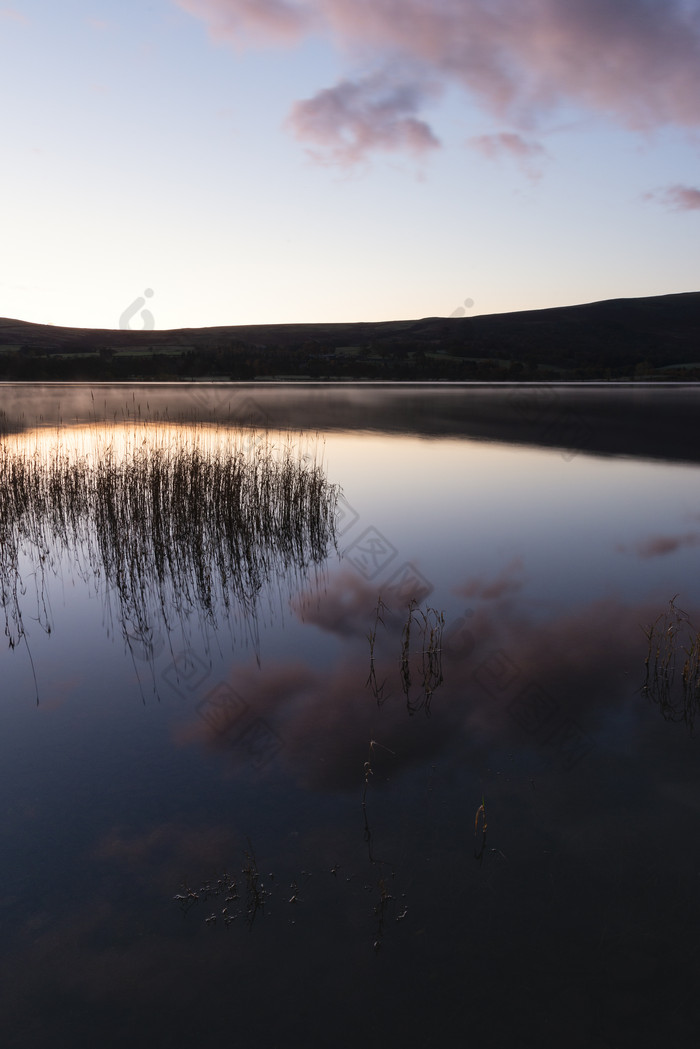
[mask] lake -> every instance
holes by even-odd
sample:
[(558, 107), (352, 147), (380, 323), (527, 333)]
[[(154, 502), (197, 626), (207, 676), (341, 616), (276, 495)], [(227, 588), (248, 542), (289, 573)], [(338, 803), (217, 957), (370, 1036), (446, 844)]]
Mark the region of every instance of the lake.
[(700, 699), (698, 559), (700, 554), (700, 390), (687, 386), (197, 385), (2, 386), (0, 393), (0, 576), (5, 642), (0, 655), (2, 767), (2, 1046), (29, 1049), (93, 1046), (437, 1047), (441, 1046), (607, 1048), (697, 1044), (700, 898), (700, 784), (694, 718)]

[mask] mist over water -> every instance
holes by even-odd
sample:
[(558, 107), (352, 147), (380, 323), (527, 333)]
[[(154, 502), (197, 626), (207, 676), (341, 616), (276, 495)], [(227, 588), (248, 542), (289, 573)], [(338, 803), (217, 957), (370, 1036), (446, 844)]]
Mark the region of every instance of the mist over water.
[(0, 588), (5, 634), (0, 666), (3, 886), (3, 1045), (21, 1047), (155, 1045), (441, 1045), (594, 1046), (694, 1045), (699, 793), (695, 731), (700, 527), (696, 389), (309, 387), (198, 385), (154, 387), (4, 387), (0, 455)]

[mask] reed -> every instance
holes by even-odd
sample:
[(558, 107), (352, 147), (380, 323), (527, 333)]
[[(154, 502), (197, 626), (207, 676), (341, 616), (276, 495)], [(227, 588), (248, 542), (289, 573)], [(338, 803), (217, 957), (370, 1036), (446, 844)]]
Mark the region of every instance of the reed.
[(388, 610), (379, 596), (375, 614), (375, 620), (373, 625), (367, 633), (370, 651), (370, 663), (369, 674), (365, 686), (369, 687), (380, 706), (388, 697), (388, 693), (385, 695), (386, 681), (385, 677), (381, 683), (379, 683), (376, 676), (375, 657), (375, 648), (377, 637), (377, 632), (379, 624), (385, 627), (384, 614)]
[(487, 834), (487, 822), (485, 804), (485, 798), (482, 793), (482, 800), (481, 804), (476, 811), (474, 827), (475, 845), (475, 859), (481, 861), (483, 857), (486, 846)]
[[(408, 616), (404, 630), (401, 663), (402, 678), (405, 682), (404, 692), (410, 714), (423, 707), (429, 715), (433, 693), (443, 681), (442, 666), (442, 637), (444, 629), (444, 614), (430, 607), (423, 610), (418, 607), (417, 602), (411, 601), (408, 610)], [(410, 688), (411, 684), (410, 669), (411, 652), (410, 647), (411, 624), (417, 620), (420, 638), (420, 667), (421, 679), (420, 690), (422, 694), (418, 701), (411, 702)]]
[(22, 600), (30, 576), (35, 580), (37, 610), (33, 615), (48, 632), (51, 628), (44, 586), (47, 573), (76, 572), (103, 592), (116, 597), (118, 622), (126, 644), (152, 636), (154, 621), (170, 631), (175, 621), (186, 622), (193, 612), (212, 625), (219, 614), (236, 616), (250, 627), (265, 585), (323, 562), (335, 545), (335, 512), (340, 489), (328, 482), (320, 463), (300, 451), (300, 442), (277, 446), (264, 437), (254, 442), (241, 432), (217, 428), (132, 424), (91, 432), (88, 427), (71, 447), (61, 431), (32, 440), (0, 441), (0, 595), (9, 645), (13, 648), (26, 634)]
[[(401, 627), (401, 647), (399, 659), (399, 680), (409, 714), (413, 714), (422, 709), (429, 716), (434, 692), (443, 683), (442, 660), (442, 641), (445, 622), (444, 613), (428, 606), (423, 610), (414, 599), (408, 603), (406, 617)], [(370, 661), (369, 674), (365, 684), (372, 692), (379, 706), (389, 698), (386, 676), (379, 684), (376, 671), (375, 658), (378, 624), (386, 628), (385, 617), (392, 614), (380, 597), (375, 612), (374, 624), (366, 636), (369, 642)], [(416, 690), (416, 676), (420, 683)]]
[(693, 625), (688, 614), (675, 604), (677, 594), (670, 600), (668, 609), (657, 617), (651, 625), (643, 628), (648, 646), (645, 661), (645, 678), (641, 692), (658, 705), (665, 720), (685, 723), (690, 733), (694, 731), (695, 718), (700, 705), (700, 633)]
[(375, 740), (371, 740), (369, 744), (369, 752), (368, 757), (364, 764), (364, 785), (362, 797), (362, 806), (364, 825), (364, 837), (367, 847), (369, 863), (377, 876), (376, 886), (378, 893), (378, 898), (374, 908), (374, 915), (376, 922), (373, 944), (376, 953), (381, 947), (383, 942), (385, 918), (388, 907), (394, 901), (394, 897), (389, 891), (385, 870), (390, 870), (392, 880), (395, 875), (391, 864), (375, 856), (373, 850), (373, 837), (367, 813), (367, 796), (370, 779), (373, 775), (372, 761), (375, 748), (379, 748), (395, 757), (394, 751)]

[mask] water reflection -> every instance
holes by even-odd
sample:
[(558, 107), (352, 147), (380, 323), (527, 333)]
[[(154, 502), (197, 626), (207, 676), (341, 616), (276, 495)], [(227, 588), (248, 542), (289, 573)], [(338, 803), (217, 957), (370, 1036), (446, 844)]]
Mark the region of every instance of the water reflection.
[(11, 648), (26, 638), (26, 590), (32, 579), (38, 621), (47, 633), (53, 628), (46, 595), (46, 575), (73, 572), (100, 590), (115, 609), (118, 625), (127, 647), (153, 653), (153, 637), (195, 617), (206, 627), (233, 618), (248, 634), (254, 633), (260, 595), (267, 584), (295, 575), (301, 579), (311, 565), (320, 565), (334, 547), (337, 488), (327, 481), (321, 464), (300, 440), (274, 444), (267, 436), (253, 441), (250, 436), (218, 428), (133, 425), (120, 427), (42, 431), (6, 439), (0, 447), (0, 582), (6, 634)]
[[(328, 433), (322, 455), (356, 515), (343, 527), (341, 560), (313, 561), (333, 549), (333, 488), (321, 473), (307, 518), (317, 512), (318, 530), (286, 544), (273, 495), (266, 501), (262, 466), (249, 493), (260, 508), (218, 552), (217, 475), (224, 485), (239, 450), (246, 465), (265, 457), (251, 427), (234, 438), (226, 419), (177, 434), (130, 419), (91, 435), (80, 427), (9, 435), (4, 447), (44, 466), (16, 472), (23, 498), (1, 489), (8, 610), (14, 578), (25, 627), (35, 629), (36, 593), (58, 594), (54, 572), (86, 579), (69, 594), (59, 637), (36, 636), (35, 659), (63, 704), (25, 702), (26, 662), (6, 651), (2, 683), (1, 828), (8, 862), (0, 902), (5, 931), (0, 1004), (11, 1047), (153, 1045), (218, 1047), (235, 1037), (244, 1045), (432, 1046), (466, 1044), (581, 1047), (662, 1044), (696, 1044), (697, 741), (639, 694), (647, 643), (639, 625), (654, 623), (672, 593), (697, 622), (684, 589), (697, 566), (697, 469), (643, 461), (656, 439), (652, 426), (642, 442), (614, 410), (587, 439), (611, 450), (614, 431), (635, 462), (460, 439), (471, 428), (507, 440), (498, 403), (489, 431), (486, 398), (429, 392), (412, 438)], [(102, 635), (98, 590), (144, 652), (185, 618), (191, 637), (155, 661), (161, 703), (139, 704), (130, 660)], [(354, 424), (399, 433), (418, 394), (338, 390), (330, 400), (305, 392), (291, 415), (315, 404), (337, 426), (342, 399)], [(290, 579), (291, 612), (260, 617), (260, 654), (215, 643), (217, 622), (238, 616), (242, 630)], [(399, 555), (372, 578), (347, 551), (371, 527), (386, 536)], [(293, 477), (319, 464), (317, 444), (292, 441)], [(417, 566), (431, 593), (391, 585), (399, 562)], [(551, 428), (538, 398), (516, 407), (532, 433)], [(683, 458), (684, 434), (668, 430), (658, 442), (657, 454)], [(229, 611), (221, 590), (230, 550), (242, 564), (239, 576), (228, 566)], [(271, 415), (284, 407), (280, 390), (259, 399)], [(56, 622), (58, 605), (47, 602), (43, 624)], [(176, 464), (194, 446), (194, 470)], [(94, 492), (102, 474), (123, 479)], [(199, 672), (175, 677), (186, 658)], [(130, 477), (140, 478), (138, 497), (127, 494)], [(671, 696), (680, 699), (682, 658)], [(102, 513), (84, 510), (84, 491)]]
[(700, 706), (700, 632), (693, 626), (688, 613), (676, 606), (674, 597), (669, 603), (668, 609), (657, 617), (645, 631), (648, 642), (648, 649), (645, 661), (645, 680), (641, 691), (658, 705), (665, 720), (683, 722), (692, 735), (694, 730), (695, 718)]
[(150, 419), (217, 424), (223, 426), (400, 434), (447, 435), (560, 449), (566, 462), (582, 452), (697, 463), (700, 459), (697, 437), (697, 387), (690, 384), (527, 384), (311, 383), (242, 383), (64, 384), (1, 383), (3, 402), (0, 430), (21, 431), (40, 425), (64, 425)]
[[(547, 617), (528, 613), (503, 587), (504, 571), (454, 581), (455, 590), (483, 593), (473, 615), (454, 632), (451, 625), (437, 648), (437, 614), (431, 614), (424, 631), (418, 632), (415, 606), (389, 614), (385, 607), (378, 626), (375, 586), (342, 569), (330, 575), (321, 591), (315, 589), (296, 595), (291, 606), (306, 626), (316, 626), (326, 638), (343, 640), (334, 660), (320, 668), (298, 657), (268, 661), (263, 674), (254, 663), (235, 663), (225, 689), (220, 685), (210, 701), (216, 708), (181, 725), (176, 736), (182, 745), (203, 744), (220, 755), (232, 771), (244, 772), (244, 754), (233, 741), (245, 707), (276, 728), (284, 743), (275, 753), (275, 769), (300, 787), (329, 792), (357, 792), (371, 739), (392, 750), (391, 774), (394, 778), (459, 752), (475, 757), (486, 744), (514, 752), (513, 765), (528, 782), (532, 773), (567, 772), (587, 764), (624, 711), (645, 653), (639, 623), (648, 620), (652, 602), (627, 603), (615, 598), (593, 601)], [(406, 648), (406, 626), (410, 619), (414, 630), (410, 652)], [(409, 670), (417, 686), (407, 697), (404, 687)], [(410, 717), (421, 709), (431, 717)]]

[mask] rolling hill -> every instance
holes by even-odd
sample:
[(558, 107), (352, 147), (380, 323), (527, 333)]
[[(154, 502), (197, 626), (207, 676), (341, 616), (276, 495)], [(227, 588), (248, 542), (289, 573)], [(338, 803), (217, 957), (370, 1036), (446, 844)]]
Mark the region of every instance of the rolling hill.
[(58, 327), (0, 318), (0, 380), (188, 379), (206, 377), (228, 379), (274, 378), (507, 380), (664, 379), (700, 380), (700, 292), (607, 301), (582, 305), (471, 317), (378, 322), (251, 325), (142, 331)]

